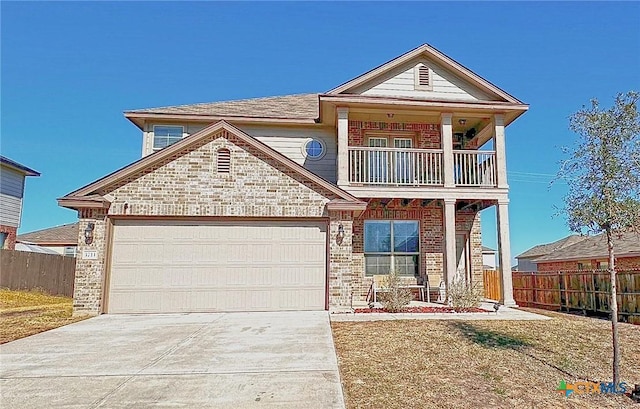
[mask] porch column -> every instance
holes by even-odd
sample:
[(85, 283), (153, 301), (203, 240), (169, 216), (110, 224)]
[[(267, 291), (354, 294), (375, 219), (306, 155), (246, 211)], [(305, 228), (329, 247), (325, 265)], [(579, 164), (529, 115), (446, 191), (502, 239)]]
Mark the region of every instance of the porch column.
[(506, 306), (517, 306), (513, 297), (513, 290), (511, 264), (509, 227), (508, 204), (508, 199), (498, 200), (497, 210), (498, 246), (501, 282), (501, 297), (500, 302)]
[(452, 120), (452, 113), (441, 113), (441, 141), (443, 152), (444, 187), (454, 187), (453, 162), (453, 143)]
[(445, 279), (447, 291), (447, 298), (448, 296), (448, 290), (453, 282), (456, 274), (456, 241), (455, 237), (456, 233), (455, 216), (456, 208), (455, 210), (456, 199), (444, 199), (444, 225), (445, 247)]
[(337, 125), (338, 153), (337, 164), (338, 168), (337, 181), (337, 186), (346, 186), (349, 184), (348, 175), (349, 170), (348, 166), (348, 117), (349, 109), (346, 107), (337, 107)]
[(493, 122), (494, 124), (494, 148), (496, 153), (497, 179), (497, 188), (508, 188), (507, 180), (506, 161), (505, 141), (504, 118), (504, 114), (495, 114)]

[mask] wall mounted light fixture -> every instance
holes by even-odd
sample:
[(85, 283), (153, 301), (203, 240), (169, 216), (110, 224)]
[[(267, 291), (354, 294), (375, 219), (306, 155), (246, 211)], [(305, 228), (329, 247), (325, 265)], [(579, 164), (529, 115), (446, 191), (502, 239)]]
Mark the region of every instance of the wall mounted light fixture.
[(338, 227), (338, 232), (336, 238), (336, 240), (337, 244), (341, 244), (343, 240), (345, 235), (344, 227), (341, 223)]
[(458, 120), (458, 123), (463, 126), (466, 124), (466, 119), (462, 118)]
[(85, 243), (90, 245), (93, 241), (93, 232), (95, 228), (95, 223), (91, 222), (90, 221), (84, 231)]

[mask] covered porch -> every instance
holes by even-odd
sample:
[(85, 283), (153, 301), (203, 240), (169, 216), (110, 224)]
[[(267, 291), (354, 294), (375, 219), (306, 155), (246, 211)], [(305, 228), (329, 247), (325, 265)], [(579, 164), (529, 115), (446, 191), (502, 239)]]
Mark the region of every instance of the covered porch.
[[(358, 217), (353, 220), (352, 243), (352, 273), (350, 294), (352, 307), (365, 306), (374, 301), (376, 282), (394, 270), (401, 276), (402, 283), (414, 293), (416, 301), (446, 303), (447, 288), (458, 278), (470, 284), (484, 287), (480, 210), (494, 206), (499, 213), (501, 204), (497, 200), (401, 199), (388, 199), (371, 198), (367, 200), (367, 209)], [(501, 265), (508, 266), (507, 274), (499, 273), (501, 292), (499, 301), (506, 305), (514, 305), (511, 289), (510, 263), (503, 261), (510, 258), (508, 245), (499, 248)], [(497, 223), (498, 237), (505, 235), (505, 223)]]

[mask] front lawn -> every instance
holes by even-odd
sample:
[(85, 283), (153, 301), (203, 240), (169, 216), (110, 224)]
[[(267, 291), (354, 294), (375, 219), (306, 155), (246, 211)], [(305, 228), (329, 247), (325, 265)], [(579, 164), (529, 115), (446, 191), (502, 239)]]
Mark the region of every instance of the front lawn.
[[(332, 326), (344, 391), (348, 408), (601, 408), (640, 407), (626, 396), (574, 394), (568, 398), (556, 391), (561, 380), (571, 383), (579, 380), (611, 381), (611, 344), (610, 321), (545, 312), (554, 319), (543, 321), (471, 321), (403, 320), (368, 322), (333, 322)], [(631, 385), (640, 383), (640, 325), (620, 324), (622, 358), (620, 379)]]
[(35, 291), (17, 291), (5, 289), (0, 289), (0, 344), (8, 342), (75, 322), (87, 317), (72, 317), (72, 299), (68, 297), (50, 295)]

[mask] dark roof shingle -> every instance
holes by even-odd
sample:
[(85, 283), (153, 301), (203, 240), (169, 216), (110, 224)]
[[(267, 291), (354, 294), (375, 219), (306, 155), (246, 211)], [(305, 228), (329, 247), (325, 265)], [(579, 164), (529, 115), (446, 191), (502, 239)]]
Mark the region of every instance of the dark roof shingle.
[(298, 94), (290, 95), (215, 102), (131, 110), (124, 112), (131, 114), (159, 114), (182, 115), (195, 115), (229, 117), (283, 118), (290, 119), (317, 119), (319, 115), (319, 94)]
[(587, 238), (587, 236), (571, 235), (564, 238), (554, 242), (535, 246), (519, 255), (515, 258), (535, 258), (547, 255), (554, 251), (565, 247), (570, 246), (583, 240)]
[(78, 223), (72, 223), (22, 234), (21, 234), (16, 237), (16, 241), (25, 243), (40, 244), (42, 245), (47, 244), (73, 245), (77, 243), (78, 237)]
[[(551, 261), (571, 260), (580, 259), (596, 259), (608, 257), (608, 252), (606, 236), (604, 233), (596, 236), (586, 237), (582, 240), (569, 246), (557, 249), (549, 254), (534, 260), (537, 263)], [(640, 234), (633, 232), (629, 232), (614, 237), (614, 250), (616, 257), (623, 257), (629, 255), (640, 255)]]

